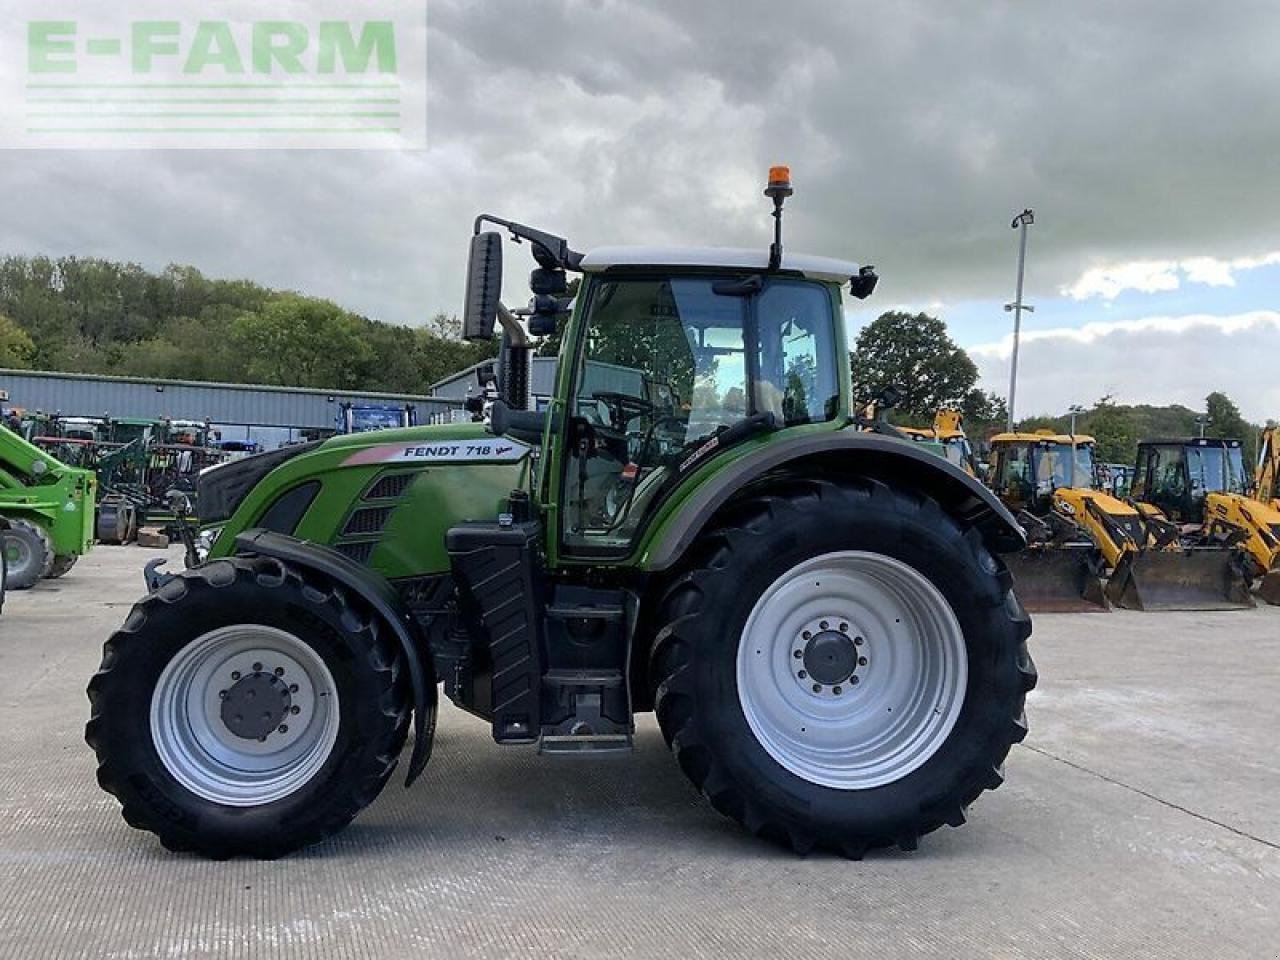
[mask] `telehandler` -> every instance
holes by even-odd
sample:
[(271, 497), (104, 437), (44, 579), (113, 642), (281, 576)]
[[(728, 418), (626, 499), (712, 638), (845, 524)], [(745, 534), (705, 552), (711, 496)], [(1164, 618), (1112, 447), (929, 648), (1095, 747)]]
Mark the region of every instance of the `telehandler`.
[(1234, 439), (1204, 438), (1181, 438), (1165, 440), (1143, 440), (1139, 444), (1131, 498), (1150, 522), (1171, 524), (1182, 542), (1195, 548), (1212, 547), (1231, 550), (1234, 555), (1232, 583), (1260, 581), (1260, 595), (1267, 603), (1280, 604), (1280, 512), (1259, 497), (1255, 499), (1248, 494), (1252, 479), (1246, 474), (1241, 441)]
[(7, 566), (7, 586), (11, 589), (27, 589), (44, 577), (56, 578), (65, 575), (92, 544), (96, 479), (91, 471), (67, 466), (51, 455), (5, 427), (0, 427), (0, 515), (8, 519), (8, 528), (0, 533)]
[[(97, 754), (99, 783), (120, 800), (127, 823), (156, 833), (166, 847), (214, 856), (278, 856), (337, 832), (380, 793), (413, 726), (406, 781), (412, 783), (429, 761), (438, 691), (489, 725), (494, 740), (582, 758), (630, 749), (637, 712), (652, 711), (681, 768), (714, 807), (752, 832), (804, 852), (819, 845), (856, 858), (875, 846), (915, 847), (921, 834), (964, 821), (969, 804), (1001, 783), (1004, 756), (1025, 735), (1024, 698), (1037, 679), (1026, 645), (1031, 628), (1000, 555), (1023, 547), (1022, 529), (993, 494), (956, 467), (908, 442), (856, 429), (841, 290), (864, 299), (877, 283), (871, 267), (782, 251), (782, 204), (792, 191), (785, 167), (768, 178), (776, 229), (769, 250), (614, 246), (578, 252), (560, 237), (485, 213), (476, 219), (467, 278), (464, 334), (481, 341), (503, 328), (499, 389), (488, 423), (413, 427), (341, 436), (252, 456), (206, 470), (199, 479), (201, 538), (188, 543), (188, 569), (171, 575), (150, 564), (148, 592), (106, 644), (101, 668), (89, 685), (88, 741)], [(567, 311), (567, 273), (583, 279), (567, 321), (554, 396), (546, 411), (526, 410), (530, 347)], [(532, 251), (531, 306), (517, 313), (500, 304), (503, 232)]]

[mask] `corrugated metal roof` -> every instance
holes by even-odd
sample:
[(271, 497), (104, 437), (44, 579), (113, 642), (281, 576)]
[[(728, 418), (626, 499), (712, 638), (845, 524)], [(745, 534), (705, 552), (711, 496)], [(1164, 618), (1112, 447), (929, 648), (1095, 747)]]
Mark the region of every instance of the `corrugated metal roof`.
[(305, 428), (333, 428), (339, 404), (345, 401), (397, 404), (414, 403), (418, 408), (420, 422), (426, 422), (432, 414), (456, 408), (458, 404), (445, 398), (407, 394), (251, 385), (0, 369), (0, 388), (9, 392), (9, 406), (73, 416), (168, 417), (177, 419), (210, 420), (219, 424)]

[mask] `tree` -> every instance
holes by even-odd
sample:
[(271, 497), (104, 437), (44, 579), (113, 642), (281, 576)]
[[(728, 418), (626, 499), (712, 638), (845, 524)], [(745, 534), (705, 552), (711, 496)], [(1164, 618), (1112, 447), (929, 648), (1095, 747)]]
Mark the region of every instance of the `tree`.
[(1096, 457), (1098, 461), (1106, 463), (1135, 463), (1138, 437), (1133, 416), (1128, 410), (1117, 407), (1111, 394), (1098, 399), (1090, 411), (1080, 419), (1077, 428), (1080, 432), (1093, 436), (1097, 442)]
[(1257, 428), (1251, 425), (1244, 419), (1235, 403), (1224, 392), (1214, 391), (1205, 398), (1206, 413), (1211, 421), (1205, 432), (1207, 436), (1222, 438), (1237, 439), (1242, 441), (1245, 463), (1252, 464), (1256, 455), (1256, 438)]
[(966, 395), (959, 408), (964, 418), (965, 430), (969, 437), (974, 440), (984, 438), (990, 434), (1004, 430), (1007, 422), (1007, 405), (1004, 398), (996, 394), (973, 388)]
[(4, 314), (0, 314), (0, 367), (15, 369), (30, 369), (36, 353), (36, 347), (30, 336), (16, 323)]
[(902, 398), (897, 410), (908, 417), (931, 418), (939, 407), (961, 407), (975, 386), (978, 376), (977, 368), (967, 354), (951, 340), (942, 321), (926, 314), (891, 311), (883, 314), (860, 331), (851, 358), (854, 396), (861, 404), (872, 400), (880, 390), (891, 385), (899, 389)]
[(357, 319), (331, 302), (288, 294), (276, 298), (258, 312), (241, 314), (232, 325), (231, 336), (248, 360), (248, 370), (254, 381), (294, 386), (354, 389), (361, 385), (360, 372), (369, 361), (372, 351), (364, 339)]

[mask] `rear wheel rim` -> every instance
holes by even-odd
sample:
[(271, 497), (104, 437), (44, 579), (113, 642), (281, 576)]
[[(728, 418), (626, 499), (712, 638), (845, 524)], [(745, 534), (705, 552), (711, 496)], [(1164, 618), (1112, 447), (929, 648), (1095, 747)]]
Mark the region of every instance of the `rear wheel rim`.
[(737, 666), (738, 698), (749, 727), (764, 750), (785, 769), (811, 783), (842, 790), (869, 789), (902, 779), (934, 755), (950, 735), (963, 705), (969, 676), (964, 633), (944, 596), (924, 575), (897, 559), (871, 552), (842, 551), (811, 558), (786, 571), (761, 595), (748, 618), (739, 643)]
[(150, 727), (153, 744), (164, 767), (182, 786), (206, 800), (231, 806), (247, 807), (270, 803), (296, 793), (320, 771), (336, 744), (340, 718), (337, 688), (320, 654), (294, 634), (266, 625), (242, 624), (217, 629), (197, 637), (178, 652), (161, 673), (151, 698)]

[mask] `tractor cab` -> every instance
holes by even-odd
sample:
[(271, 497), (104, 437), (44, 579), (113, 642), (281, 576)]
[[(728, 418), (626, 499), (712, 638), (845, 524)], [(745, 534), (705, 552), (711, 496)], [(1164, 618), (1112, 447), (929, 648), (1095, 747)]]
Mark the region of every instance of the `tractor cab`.
[(940, 409), (936, 412), (933, 425), (929, 428), (901, 427), (900, 431), (915, 442), (935, 445), (937, 452), (954, 465), (976, 478), (979, 474), (977, 462), (972, 446), (963, 428), (963, 416), (958, 410)]
[(1133, 499), (1154, 505), (1166, 516), (1178, 523), (1203, 523), (1205, 516), (1205, 502), (1208, 495), (1218, 493), (1245, 494), (1247, 485), (1242, 446), (1238, 439), (1192, 438), (1165, 440), (1145, 440), (1139, 443), (1136, 467), (1131, 489)]
[(1080, 435), (1057, 435), (1047, 430), (1033, 433), (1003, 433), (991, 438), (991, 450), (993, 461), (992, 484), (998, 496), (1013, 509), (1025, 509), (1038, 514), (1048, 511), (1054, 491), (1060, 488), (1091, 488), (1095, 487), (1094, 437)]

